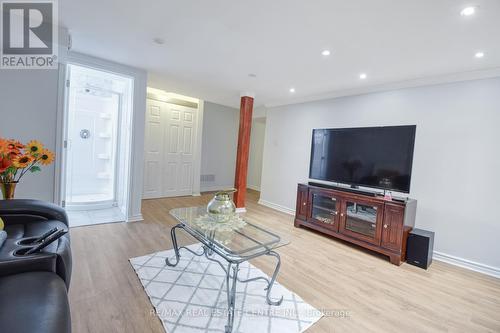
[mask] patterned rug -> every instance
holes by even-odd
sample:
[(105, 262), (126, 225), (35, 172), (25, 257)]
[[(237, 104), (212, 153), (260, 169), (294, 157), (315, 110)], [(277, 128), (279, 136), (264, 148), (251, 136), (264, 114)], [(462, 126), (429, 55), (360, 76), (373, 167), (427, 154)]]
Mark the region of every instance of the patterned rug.
[[(225, 285), (225, 273), (218, 264), (210, 261), (204, 257), (198, 257), (185, 250), (180, 249), (181, 259), (176, 267), (165, 266), (165, 257), (174, 258), (174, 250), (163, 251), (140, 257), (130, 259), (130, 262), (137, 274), (166, 331), (172, 333), (224, 332), (227, 318), (227, 297)], [(321, 312), (305, 302), (296, 294), (290, 291), (276, 282), (271, 293), (272, 299), (277, 299), (283, 295), (284, 299), (280, 306), (271, 306), (266, 303), (265, 282), (258, 280), (253, 282), (237, 284), (236, 308), (233, 332), (238, 333), (258, 332), (279, 333), (303, 332), (323, 316)], [(239, 277), (243, 279), (267, 275), (247, 262), (240, 265)], [(199, 253), (201, 248), (201, 244), (195, 244), (187, 247)]]

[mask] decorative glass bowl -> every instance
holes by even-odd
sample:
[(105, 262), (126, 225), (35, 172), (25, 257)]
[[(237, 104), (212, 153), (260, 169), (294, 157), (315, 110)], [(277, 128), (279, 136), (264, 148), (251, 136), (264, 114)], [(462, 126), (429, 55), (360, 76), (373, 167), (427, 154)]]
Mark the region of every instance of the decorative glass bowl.
[(207, 206), (207, 212), (210, 217), (215, 221), (220, 223), (224, 223), (230, 220), (234, 216), (236, 211), (236, 207), (229, 194), (236, 192), (235, 189), (221, 191), (216, 193), (214, 197)]

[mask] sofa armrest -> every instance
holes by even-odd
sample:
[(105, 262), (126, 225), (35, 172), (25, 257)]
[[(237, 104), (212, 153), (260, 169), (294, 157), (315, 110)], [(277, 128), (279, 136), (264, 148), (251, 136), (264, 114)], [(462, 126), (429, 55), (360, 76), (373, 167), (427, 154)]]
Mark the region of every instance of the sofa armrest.
[(15, 199), (13, 200), (0, 200), (0, 217), (4, 220), (5, 224), (25, 223), (37, 220), (57, 220), (62, 222), (68, 227), (68, 218), (64, 209), (54, 204), (38, 200), (20, 199)]
[(29, 255), (22, 257), (18, 257), (2, 258), (0, 261), (0, 277), (3, 276), (12, 275), (21, 273), (37, 271), (56, 272), (56, 265), (57, 255), (53, 253), (36, 253), (38, 254)]
[(19, 239), (15, 238), (8, 239), (0, 249), (0, 277), (3, 276), (34, 271), (44, 271), (56, 273), (64, 280), (68, 289), (70, 284), (72, 265), (72, 260), (70, 242), (68, 235), (63, 235), (62, 237), (50, 244), (40, 252), (27, 255), (23, 253), (29, 249), (32, 245), (25, 245), (18, 242), (24, 238)]

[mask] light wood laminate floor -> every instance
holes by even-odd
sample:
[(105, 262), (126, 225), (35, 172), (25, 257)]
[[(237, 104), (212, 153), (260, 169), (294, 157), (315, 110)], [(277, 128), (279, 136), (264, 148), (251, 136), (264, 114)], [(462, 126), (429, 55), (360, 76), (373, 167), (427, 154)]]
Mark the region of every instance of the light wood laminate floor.
[[(247, 217), (256, 223), (273, 229), (292, 243), (278, 250), (282, 258), (282, 266), (278, 281), (317, 308), (334, 314), (320, 320), (307, 332), (500, 332), (500, 280), (443, 263), (434, 261), (427, 271), (405, 264), (399, 267), (392, 265), (386, 258), (308, 230), (293, 228), (293, 217), (257, 204), (258, 192), (248, 191)], [(135, 273), (128, 262), (129, 258), (172, 248), (169, 231), (175, 222), (168, 213), (171, 208), (207, 204), (212, 194), (206, 194), (199, 197), (189, 197), (149, 200), (143, 201), (144, 222), (108, 224), (71, 229), (73, 260), (74, 265), (70, 293), (73, 332), (164, 332), (159, 320), (152, 313), (153, 309)], [(271, 275), (272, 259), (262, 258), (251, 262)], [(179, 237), (180, 244), (195, 243), (190, 237)], [(336, 316), (335, 311), (348, 311), (349, 317)]]

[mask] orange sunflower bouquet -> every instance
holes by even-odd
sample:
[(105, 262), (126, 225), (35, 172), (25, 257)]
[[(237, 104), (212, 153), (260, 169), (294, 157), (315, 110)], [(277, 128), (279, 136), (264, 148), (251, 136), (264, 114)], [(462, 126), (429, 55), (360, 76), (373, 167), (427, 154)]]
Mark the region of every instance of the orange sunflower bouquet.
[(51, 164), (54, 160), (54, 153), (49, 150), (44, 148), (41, 142), (33, 140), (24, 145), (16, 140), (0, 138), (0, 187), (5, 199), (13, 199), (16, 185), (27, 172), (33, 173), (41, 171), (40, 165), (45, 166)]

